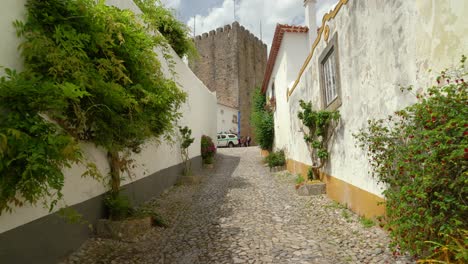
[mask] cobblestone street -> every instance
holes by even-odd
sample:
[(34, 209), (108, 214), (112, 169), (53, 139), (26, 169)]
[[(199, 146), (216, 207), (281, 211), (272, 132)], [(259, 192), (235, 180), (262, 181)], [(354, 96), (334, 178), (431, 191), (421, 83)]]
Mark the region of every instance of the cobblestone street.
[(80, 250), (70, 256), (66, 263), (332, 263), (412, 263), (405, 257), (394, 258), (388, 246), (389, 241), (384, 231), (376, 227), (366, 228), (359, 221), (358, 217), (346, 209), (323, 196), (307, 197), (299, 197), (294, 190), (294, 176), (284, 173), (270, 174), (268, 168), (263, 165), (258, 147), (245, 148), (219, 149), (215, 169), (207, 169), (199, 184), (175, 186), (150, 203), (169, 223), (169, 228), (157, 228), (132, 242), (124, 242), (102, 239), (92, 239), (85, 243)]

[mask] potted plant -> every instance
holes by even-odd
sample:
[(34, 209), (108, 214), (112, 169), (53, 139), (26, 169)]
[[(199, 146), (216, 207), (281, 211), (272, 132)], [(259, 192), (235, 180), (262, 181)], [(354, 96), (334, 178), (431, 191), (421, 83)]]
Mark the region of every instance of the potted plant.
[(295, 187), (299, 195), (302, 196), (318, 195), (327, 193), (326, 192), (326, 185), (318, 179), (317, 179), (315, 175), (319, 175), (318, 169), (316, 169), (312, 167), (311, 166), (308, 170), (307, 175), (307, 180), (305, 180), (300, 174), (296, 180), (296, 185)]
[(214, 168), (214, 159), (216, 152), (216, 147), (213, 142), (210, 136), (203, 135), (201, 139), (201, 152), (203, 163), (204, 168)]

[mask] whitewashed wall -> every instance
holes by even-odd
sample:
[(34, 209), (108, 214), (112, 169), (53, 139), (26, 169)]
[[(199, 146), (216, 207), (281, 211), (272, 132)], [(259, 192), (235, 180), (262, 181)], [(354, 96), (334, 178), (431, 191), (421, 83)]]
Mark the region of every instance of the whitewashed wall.
[[(210, 92), (175, 53), (171, 50), (175, 62), (176, 80), (187, 94), (187, 102), (180, 111), (184, 114), (178, 125), (190, 127), (195, 141), (189, 149), (190, 158), (200, 156), (200, 139), (202, 135), (208, 135), (215, 139), (217, 131), (216, 117), (217, 105), (216, 95)], [(136, 168), (132, 170), (134, 177), (123, 182), (125, 184), (141, 179), (161, 170), (182, 163), (178, 144), (171, 145), (163, 142), (159, 144), (154, 140), (145, 145), (141, 152), (131, 157), (135, 159)], [(0, 65), (17, 69), (21, 69), (21, 61), (17, 47), (19, 42), (11, 22), (17, 19), (23, 19), (25, 12), (24, 5), (26, 0), (5, 0), (0, 11), (0, 32), (2, 41), (0, 41)], [(79, 164), (72, 168), (65, 171), (64, 204), (71, 206), (100, 195), (107, 191), (103, 185), (89, 178), (80, 178), (85, 168)], [(4, 232), (49, 214), (48, 210), (40, 206), (27, 206), (15, 209), (12, 214), (4, 213), (0, 216), (0, 234)], [(107, 175), (109, 168), (105, 151), (87, 143), (82, 145), (85, 155), (88, 160), (97, 164), (99, 169), (103, 175)], [(107, 2), (121, 8), (129, 8), (136, 13), (140, 12), (132, 0), (115, 0)], [(167, 65), (163, 64), (163, 65), (167, 73)]]
[(239, 121), (238, 110), (235, 108), (230, 107), (220, 104), (218, 104), (217, 116), (217, 129), (218, 133), (232, 133), (237, 134), (238, 132), (238, 119)]
[[(460, 0), (428, 0), (406, 1), (402, 0), (388, 1), (371, 0), (367, 1), (349, 0), (347, 4), (342, 8), (334, 20), (326, 23), (330, 28), (330, 40), (337, 32), (338, 40), (339, 63), (341, 79), (342, 106), (338, 109), (343, 117), (333, 143), (329, 165), (325, 169), (326, 173), (355, 186), (382, 197), (381, 188), (369, 175), (369, 167), (365, 153), (355, 146), (355, 140), (352, 135), (365, 126), (368, 119), (382, 118), (414, 102), (414, 96), (401, 94), (399, 86), (415, 85), (416, 90), (435, 83), (434, 74), (427, 72), (431, 69), (436, 73), (443, 69), (457, 64), (462, 54), (468, 54), (468, 28), (467, 24), (468, 2)], [(302, 134), (298, 132), (300, 125), (297, 115), (300, 99), (311, 100), (315, 106), (321, 106), (319, 84), (319, 58), (327, 43), (322, 39), (315, 51), (314, 55), (289, 101), (290, 129), (288, 138), (290, 146), (288, 158), (311, 165), (311, 161)], [(303, 54), (304, 61), (308, 54)], [(289, 121), (282, 119), (281, 123)]]
[(275, 65), (273, 69), (266, 93), (267, 99), (272, 97), (272, 88), (273, 80), (275, 83), (276, 109), (274, 113), (275, 132), (274, 147), (276, 150), (281, 149), (288, 153), (291, 146), (289, 142), (290, 113), (286, 95), (287, 90), (292, 82), (296, 79), (298, 72), (304, 59), (303, 56), (308, 50), (307, 43), (307, 38), (308, 34), (304, 33), (299, 33), (285, 32), (282, 41), (277, 57)]

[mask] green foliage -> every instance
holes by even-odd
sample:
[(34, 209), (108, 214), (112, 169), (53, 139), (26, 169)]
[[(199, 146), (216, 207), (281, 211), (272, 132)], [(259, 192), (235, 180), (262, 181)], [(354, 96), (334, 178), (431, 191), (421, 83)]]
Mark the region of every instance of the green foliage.
[(197, 51), (193, 42), (189, 35), (190, 29), (183, 23), (176, 18), (173, 11), (164, 7), (160, 1), (161, 0), (134, 0), (134, 1), (143, 13), (143, 19), (147, 24), (149, 29), (160, 32), (168, 43), (181, 58), (185, 55), (192, 59), (197, 58)]
[(254, 138), (256, 143), (264, 150), (271, 150), (273, 145), (274, 139), (274, 121), (273, 114), (269, 111), (265, 110), (266, 98), (264, 94), (262, 94), (260, 88), (256, 88), (253, 94), (252, 99), (252, 106), (251, 121), (254, 131)]
[(464, 79), (468, 75), (465, 66), (465, 56), (459, 68), (445, 71), (437, 78), (439, 85), (430, 87), (423, 93), (416, 95), (418, 101), (384, 120), (370, 120), (367, 128), (362, 129), (356, 136), (359, 146), (367, 152), (374, 176), (388, 188), (383, 192), (386, 198), (387, 220), (394, 241), (403, 249), (420, 256), (426, 256), (431, 250), (430, 245), (424, 241), (432, 241), (445, 245), (447, 236), (459, 239), (460, 230), (468, 229), (466, 218), (468, 209), (466, 202), (468, 195), (468, 129), (468, 86)]
[(345, 218), (347, 222), (350, 222), (351, 216), (350, 211), (349, 213), (348, 209), (343, 209), (341, 215)]
[(283, 166), (286, 164), (285, 155), (283, 150), (281, 150), (279, 151), (270, 153), (265, 159), (267, 163), (270, 168), (278, 166)]
[(140, 218), (147, 217), (151, 217), (152, 221), (152, 225), (162, 227), (168, 227), (169, 225), (167, 221), (158, 213), (153, 209), (151, 207), (145, 206), (141, 206), (143, 207), (136, 208), (133, 213), (132, 217)]
[(317, 176), (315, 176), (314, 170), (310, 167), (309, 169), (308, 167), (307, 176), (308, 180), (313, 180), (317, 178)]
[(109, 215), (109, 219), (114, 220), (122, 220), (127, 218), (133, 215), (133, 208), (128, 197), (120, 194), (116, 194), (112, 193), (105, 197), (104, 202), (105, 205), (108, 210)]
[[(309, 130), (304, 132), (304, 139), (308, 146), (310, 151), (313, 164), (312, 169), (319, 169), (324, 166), (329, 157), (328, 149), (328, 143), (340, 118), (340, 115), (338, 111), (329, 111), (323, 110), (317, 111), (313, 110), (311, 101), (307, 103), (300, 99), (300, 106), (303, 110), (298, 112), (298, 118), (302, 121), (303, 125)], [(317, 179), (316, 175), (314, 179)]]
[(194, 142), (195, 139), (191, 137), (191, 135), (192, 131), (186, 126), (184, 127), (179, 127), (179, 131), (181, 136), (181, 153), (184, 164), (184, 170), (183, 172), (185, 176), (187, 176), (191, 174), (191, 166), (190, 162), (188, 149), (190, 145)]
[(301, 185), (304, 181), (305, 183), (305, 179), (299, 174), (297, 174), (295, 181), (296, 185)]
[(168, 227), (167, 221), (158, 213), (154, 209), (147, 205), (144, 205), (140, 207), (133, 207), (128, 197), (120, 194), (114, 195), (110, 194), (105, 197), (104, 202), (109, 214), (109, 219), (118, 221), (127, 219), (151, 217), (152, 223), (153, 225), (163, 227)]
[(189, 148), (189, 146), (193, 143), (195, 139), (191, 137), (191, 135), (192, 131), (186, 126), (184, 127), (179, 127), (179, 131), (181, 135), (182, 140), (181, 144), (181, 148), (185, 150)]
[[(26, 69), (40, 77), (39, 85), (49, 85), (60, 92), (67, 99), (62, 103), (66, 105), (61, 111), (47, 112), (48, 116), (55, 120), (76, 138), (93, 142), (108, 149), (113, 161), (111, 165), (127, 164), (119, 156), (119, 152), (128, 149), (138, 151), (141, 144), (147, 139), (170, 133), (173, 128), (173, 124), (180, 116), (178, 109), (185, 99), (185, 95), (172, 80), (165, 78), (155, 52), (155, 48), (161, 45), (160, 40), (152, 35), (137, 20), (132, 12), (105, 5), (104, 1), (77, 0), (67, 1), (48, 1), (30, 0), (27, 5), (28, 17), (25, 23), (16, 22), (19, 35), (25, 39), (21, 46)], [(112, 179), (119, 179), (122, 167), (112, 168)]]
[(375, 222), (371, 219), (369, 219), (365, 217), (360, 217), (359, 220), (362, 225), (366, 228), (369, 228), (375, 226)]
[(446, 235), (445, 240), (445, 244), (429, 241), (426, 242), (434, 247), (433, 248), (432, 252), (426, 259), (418, 260), (418, 263), (442, 263), (451, 264), (449, 263), (458, 264), (463, 264), (468, 263), (468, 230), (462, 230), (454, 237)]
[[(149, 138), (164, 135), (169, 139), (175, 122), (180, 117), (179, 108), (187, 96), (177, 86), (174, 81), (165, 77), (154, 49), (164, 44), (161, 37), (155, 36), (141, 24), (132, 12), (105, 5), (104, 1), (81, 0), (59, 1), (28, 0), (27, 5), (27, 18), (25, 22), (16, 21), (14, 24), (22, 41), (20, 48), (26, 70), (18, 75), (14, 70), (6, 69), (6, 76), (0, 80), (0, 102), (2, 106), (0, 128), (0, 174), (0, 211), (9, 210), (11, 205), (22, 205), (24, 201), (34, 204), (43, 198), (52, 197), (52, 207), (62, 195), (63, 177), (61, 170), (80, 160), (81, 154), (76, 142), (80, 140), (90, 141), (109, 150), (111, 169), (111, 185), (114, 192), (118, 191), (121, 177), (120, 172), (128, 168), (129, 162), (120, 157), (119, 152), (129, 149), (135, 151)], [(84, 175), (97, 176), (95, 166)]]
[(181, 92), (173, 81), (165, 78), (154, 49), (161, 44), (139, 23), (132, 12), (105, 5), (103, 1), (75, 0), (65, 2), (57, 0), (49, 1), (29, 0), (27, 6), (29, 15), (25, 24), (17, 23), (18, 33), (25, 39), (21, 46), (26, 68), (40, 77), (43, 84), (50, 84), (61, 90), (64, 95), (70, 94), (71, 98), (67, 100), (65, 110), (58, 113), (52, 113), (51, 117), (55, 119), (71, 133), (82, 140), (89, 140), (110, 150), (120, 151), (126, 148), (136, 149), (147, 138), (160, 135), (172, 129), (173, 123), (180, 115), (177, 110), (185, 98), (185, 93)]
[[(4, 211), (11, 211), (12, 206), (21, 206), (25, 203), (34, 204), (41, 200), (52, 211), (57, 202), (62, 198), (61, 190), (64, 183), (63, 167), (70, 167), (72, 163), (79, 162), (82, 156), (76, 141), (56, 125), (44, 119), (41, 113), (46, 112), (60, 112), (64, 107), (65, 96), (49, 83), (41, 84), (39, 76), (23, 73), (17, 73), (12, 70), (6, 69), (6, 76), (0, 78), (0, 210), (0, 214)], [(50, 202), (46, 202), (47, 197)]]
[(216, 147), (214, 143), (211, 138), (211, 137), (204, 135), (203, 135), (201, 139), (201, 153), (204, 165), (205, 164), (213, 164), (214, 160), (214, 156), (216, 153)]
[(86, 224), (91, 227), (90, 223), (83, 218), (83, 216), (74, 209), (70, 207), (63, 207), (65, 208), (61, 208), (57, 213), (57, 215), (66, 221), (71, 224), (77, 224), (84, 225)]

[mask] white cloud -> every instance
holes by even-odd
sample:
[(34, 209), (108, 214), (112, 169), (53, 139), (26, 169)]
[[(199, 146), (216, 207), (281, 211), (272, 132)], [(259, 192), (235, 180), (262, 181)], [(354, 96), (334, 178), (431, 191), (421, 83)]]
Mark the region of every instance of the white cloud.
[(177, 9), (180, 7), (181, 1), (182, 0), (162, 0), (162, 3), (166, 6), (170, 8)]
[(335, 7), (338, 2), (338, 0), (327, 0), (323, 1), (317, 1), (319, 2), (317, 5), (316, 10), (317, 8), (316, 18), (316, 22), (318, 26), (321, 26), (322, 22), (322, 19), (324, 15)]
[[(304, 8), (302, 0), (283, 0), (279, 1), (261, 0), (236, 0), (235, 9), (237, 21), (255, 35), (260, 38), (260, 23), (262, 23), (262, 37), (264, 42), (270, 47), (275, 29), (277, 23), (296, 25), (304, 25)], [(227, 24), (231, 24), (234, 20), (234, 0), (224, 0), (221, 6), (210, 9), (206, 16), (196, 15), (196, 36)], [(319, 0), (317, 6), (317, 25), (321, 24), (322, 16), (332, 8), (336, 4), (337, 0)], [(194, 22), (193, 16), (187, 23), (189, 27), (193, 30)]]

